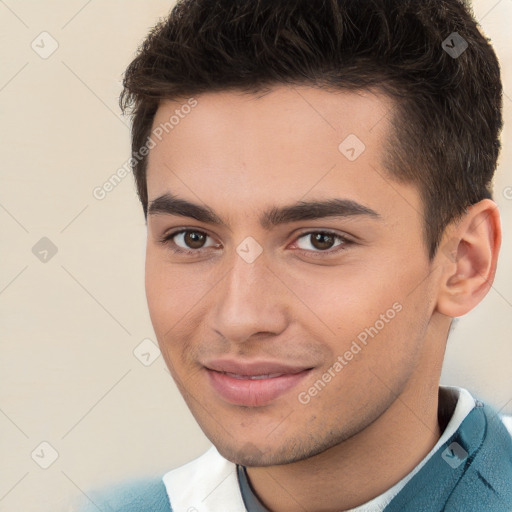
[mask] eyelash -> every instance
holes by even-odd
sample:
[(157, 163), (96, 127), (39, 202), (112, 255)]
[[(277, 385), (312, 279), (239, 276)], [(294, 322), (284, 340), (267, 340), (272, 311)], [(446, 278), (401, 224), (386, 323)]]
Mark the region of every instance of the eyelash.
[[(328, 249), (323, 251), (320, 250), (314, 251), (302, 249), (294, 249), (297, 251), (309, 257), (324, 257), (324, 255), (334, 255), (346, 250), (348, 246), (353, 244), (354, 242), (348, 238), (331, 231), (325, 230), (320, 230), (316, 231), (309, 231), (299, 234), (296, 239), (297, 240), (309, 235), (316, 234), (329, 235), (342, 242), (333, 250)], [(181, 229), (166, 234), (158, 240), (158, 242), (169, 247), (172, 252), (176, 254), (194, 256), (199, 254), (204, 250), (212, 249), (213, 247), (186, 250), (176, 245), (172, 239), (179, 234), (190, 232), (205, 235), (209, 238), (209, 235), (203, 231), (194, 229)], [(170, 245), (174, 243), (174, 247)]]

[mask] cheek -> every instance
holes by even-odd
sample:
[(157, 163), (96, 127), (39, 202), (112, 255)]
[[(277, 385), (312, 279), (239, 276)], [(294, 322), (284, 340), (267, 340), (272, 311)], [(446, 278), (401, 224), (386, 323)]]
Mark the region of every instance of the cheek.
[(382, 272), (377, 275), (370, 273), (360, 265), (352, 264), (345, 266), (312, 269), (307, 273), (302, 271), (295, 276), (288, 276), (289, 287), (297, 298), (297, 310), (302, 310), (305, 316), (324, 328), (326, 336), (340, 335), (344, 338), (356, 335), (379, 319), (379, 316), (387, 311), (397, 299), (399, 291), (396, 286), (396, 282), (389, 278), (390, 273)]
[(155, 334), (163, 357), (169, 370), (181, 393), (187, 392), (181, 383), (185, 376), (183, 369), (186, 364), (186, 355), (191, 353), (189, 346), (190, 334), (193, 330), (189, 317), (196, 295), (192, 286), (183, 275), (181, 271), (162, 260), (161, 256), (148, 250), (146, 255), (145, 287), (149, 313)]
[(171, 372), (180, 371), (196, 364), (194, 359), (197, 351), (196, 341), (207, 337), (203, 334), (204, 324), (200, 321), (206, 316), (211, 299), (212, 290), (215, 284), (212, 277), (213, 272), (208, 272), (208, 269), (199, 270), (195, 264), (171, 264), (160, 250), (148, 247), (146, 253), (145, 285), (148, 308), (151, 320), (161, 351)]
[(160, 342), (164, 341), (164, 337), (168, 337), (174, 328), (194, 306), (200, 297), (200, 282), (193, 279), (189, 272), (181, 266), (173, 265), (165, 261), (165, 257), (157, 250), (148, 248), (146, 252), (145, 281), (146, 294), (149, 312), (155, 331)]
[(321, 331), (333, 357), (342, 356), (348, 351), (353, 352), (346, 354), (350, 360), (364, 361), (370, 364), (374, 361), (382, 365), (388, 372), (392, 371), (393, 362), (404, 364), (409, 357), (415, 358), (418, 347), (418, 339), (424, 336), (430, 314), (429, 307), (425, 300), (426, 284), (418, 286), (429, 272), (419, 264), (414, 268), (403, 265), (400, 272), (396, 270), (396, 263), (382, 259), (363, 266), (353, 264), (349, 267), (316, 272), (314, 276), (302, 276), (302, 279), (295, 279), (293, 289), (295, 294), (302, 299), (307, 308), (299, 305), (304, 314), (303, 322), (311, 327), (317, 326)]
[(171, 299), (173, 295), (166, 292), (168, 284), (168, 277), (163, 266), (159, 260), (148, 247), (146, 253), (145, 276), (145, 288), (148, 307), (153, 326), (159, 339), (165, 323), (171, 324), (173, 313), (175, 310), (173, 302)]

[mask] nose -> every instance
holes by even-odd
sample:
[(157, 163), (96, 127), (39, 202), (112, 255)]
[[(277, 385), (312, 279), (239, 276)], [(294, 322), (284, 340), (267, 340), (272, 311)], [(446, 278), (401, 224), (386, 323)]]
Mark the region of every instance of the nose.
[(269, 268), (263, 255), (251, 263), (247, 262), (235, 253), (232, 265), (216, 287), (216, 292), (213, 297), (214, 305), (211, 311), (211, 326), (216, 333), (225, 339), (234, 343), (243, 343), (249, 340), (261, 337), (278, 335), (285, 330), (289, 319), (289, 304), (290, 298), (285, 287)]

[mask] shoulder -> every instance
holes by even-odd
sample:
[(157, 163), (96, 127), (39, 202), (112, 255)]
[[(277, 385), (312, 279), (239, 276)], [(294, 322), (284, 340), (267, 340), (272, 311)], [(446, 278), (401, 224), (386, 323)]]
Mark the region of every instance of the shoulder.
[(160, 477), (151, 478), (132, 480), (116, 484), (104, 489), (99, 489), (88, 491), (80, 501), (78, 505), (78, 512), (96, 512), (99, 510), (106, 510), (113, 512), (144, 512), (150, 510), (153, 512), (172, 512), (165, 487)]
[[(210, 505), (216, 506), (218, 510), (244, 510), (243, 503), (236, 474), (236, 465), (222, 457), (213, 445), (209, 450), (197, 458), (179, 467), (169, 471), (162, 477), (126, 481), (97, 490), (87, 491), (72, 511), (77, 512), (98, 512), (98, 510), (113, 512), (171, 512), (175, 510), (200, 510), (205, 507), (202, 501), (208, 495)], [(171, 496), (172, 505), (168, 497)], [(230, 505), (227, 509), (223, 505)]]

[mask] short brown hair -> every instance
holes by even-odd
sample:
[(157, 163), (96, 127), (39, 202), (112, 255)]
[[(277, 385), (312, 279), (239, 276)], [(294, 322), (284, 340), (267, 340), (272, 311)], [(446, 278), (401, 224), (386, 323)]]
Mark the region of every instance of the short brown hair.
[[(223, 90), (236, 90), (255, 93), (278, 84), (299, 84), (347, 90), (379, 89), (395, 100), (396, 109), (392, 118), (394, 130), (388, 144), (386, 168), (394, 179), (417, 184), (424, 204), (425, 238), (430, 258), (434, 256), (446, 225), (464, 212), (467, 207), (485, 198), (491, 198), (491, 184), (500, 148), (499, 136), (502, 125), (502, 88), (498, 60), (488, 40), (481, 34), (470, 8), (460, 0), (179, 0), (169, 15), (153, 28), (125, 72), (120, 103), (122, 110), (132, 114), (132, 154), (139, 158), (131, 160), (138, 192), (146, 216), (148, 204), (146, 176), (147, 157), (140, 158), (139, 151), (150, 135), (155, 114), (161, 101)], [(460, 56), (450, 50), (459, 48)]]

